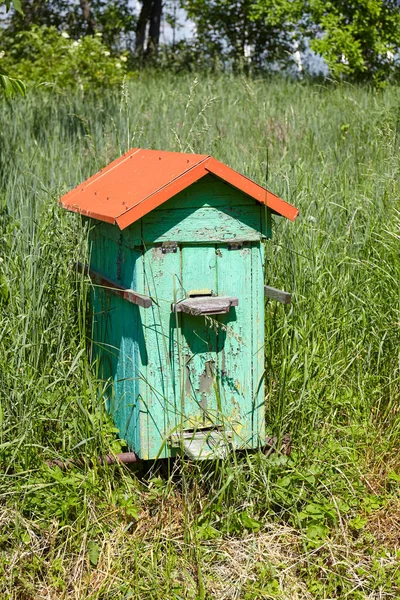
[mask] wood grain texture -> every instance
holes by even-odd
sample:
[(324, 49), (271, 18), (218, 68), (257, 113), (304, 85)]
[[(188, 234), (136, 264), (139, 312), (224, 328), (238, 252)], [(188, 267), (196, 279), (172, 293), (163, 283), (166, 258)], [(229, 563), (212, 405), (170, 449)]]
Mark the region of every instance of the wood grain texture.
[(96, 271), (85, 266), (80, 263), (77, 263), (77, 267), (78, 271), (83, 272), (88, 275), (94, 284), (102, 287), (104, 291), (116, 295), (133, 304), (135, 304), (144, 308), (149, 308), (152, 304), (151, 298), (138, 293), (131, 289), (123, 287), (107, 277)]
[(265, 296), (273, 300), (279, 301), (280, 302), (284, 304), (290, 304), (291, 302), (291, 294), (285, 291), (283, 291), (273, 287), (265, 285), (264, 288)]
[(148, 360), (140, 382), (140, 390), (142, 401), (142, 407), (140, 417), (140, 451), (145, 458), (166, 457), (172, 454), (167, 442), (170, 435), (183, 419), (181, 400), (180, 363), (180, 333), (175, 316), (171, 312), (171, 299), (182, 297), (180, 248), (174, 253), (163, 254), (161, 247), (153, 247), (144, 254), (144, 284), (146, 292), (154, 298), (153, 307), (143, 312), (143, 328)]
[[(264, 436), (264, 316), (263, 249), (260, 237), (267, 235), (265, 209), (224, 184), (211, 189), (204, 180), (193, 186), (195, 193), (190, 197), (190, 188), (184, 192), (187, 201), (182, 206), (182, 198), (176, 197), (123, 231), (105, 223), (98, 224), (89, 232), (92, 250), (91, 268), (120, 286), (153, 299), (152, 305), (145, 309), (97, 288), (93, 292), (93, 353), (101, 379), (110, 383), (107, 388), (108, 407), (122, 436), (142, 459), (172, 456), (179, 450), (168, 442), (181, 429), (218, 426), (231, 433), (235, 447), (258, 447)], [(171, 306), (193, 294), (204, 293), (237, 298), (239, 306), (231, 306), (227, 314), (196, 316), (171, 311)], [(177, 242), (176, 252), (164, 253), (160, 242)], [(240, 240), (245, 242), (239, 249), (229, 250), (227, 240)]]
[(252, 206), (257, 205), (256, 201), (249, 196), (237, 190), (214, 175), (209, 174), (181, 192), (159, 207), (158, 211), (185, 208), (221, 207), (244, 205)]
[(132, 248), (164, 241), (173, 241), (191, 243), (204, 243), (238, 239), (256, 241), (270, 234), (266, 217), (270, 211), (245, 194), (236, 190), (212, 175), (209, 175), (185, 190), (121, 232), (118, 227), (112, 227), (101, 221), (93, 222), (92, 240), (105, 237)]
[[(264, 332), (263, 323), (255, 330), (256, 318), (252, 296), (254, 288), (262, 284), (262, 271), (256, 271), (257, 280), (253, 282), (254, 275), (253, 262), (254, 248), (258, 248), (260, 244), (254, 244), (237, 251), (230, 251), (223, 245), (219, 246), (218, 275), (219, 293), (230, 294), (237, 290), (239, 303), (235, 310), (235, 315), (220, 316), (218, 320), (222, 324), (218, 350), (222, 397), (221, 402), (224, 408), (224, 425), (233, 431), (236, 447), (256, 447), (259, 443), (259, 436), (263, 434), (263, 429), (257, 425), (264, 422), (264, 402), (254, 402), (254, 397), (263, 398), (263, 385), (255, 392), (254, 381), (261, 378), (263, 368), (253, 356), (253, 345), (263, 345)], [(226, 335), (222, 335), (223, 327), (226, 327)], [(238, 279), (241, 283), (238, 289)], [(259, 414), (253, 414), (256, 409)]]
[[(93, 334), (92, 353), (97, 373), (104, 386), (108, 409), (120, 431), (121, 438), (125, 438), (131, 448), (140, 448), (139, 427), (140, 403), (140, 369), (144, 343), (140, 314), (141, 308), (128, 302), (122, 298), (108, 294), (100, 287), (92, 288), (93, 324)], [(142, 266), (142, 254), (125, 248), (121, 244), (111, 241), (107, 238), (101, 239), (96, 238), (91, 245), (91, 265), (96, 270), (101, 270), (108, 278), (119, 281), (121, 285), (132, 287), (139, 285)]]
[(234, 240), (258, 241), (262, 237), (261, 230), (261, 215), (262, 209), (259, 205), (252, 206), (229, 206), (224, 208), (206, 207), (194, 209), (188, 208), (154, 211), (143, 217), (142, 232), (144, 243), (151, 244), (171, 240), (181, 243), (205, 243)]
[[(181, 350), (184, 362), (183, 376), (183, 383), (184, 427), (211, 426), (220, 422), (218, 411), (218, 383), (216, 379), (217, 355), (217, 333), (212, 326), (212, 321), (188, 314), (181, 314), (180, 318), (182, 338)], [(211, 289), (212, 293), (217, 293), (218, 286), (216, 265), (217, 257), (214, 245), (200, 247), (182, 246), (182, 282), (185, 293), (184, 297), (188, 296), (191, 291), (203, 288)]]
[(194, 316), (226, 314), (230, 311), (231, 307), (238, 305), (238, 299), (235, 297), (224, 297), (200, 296), (202, 297), (190, 298), (171, 305), (171, 310), (174, 312), (183, 312)]
[(264, 244), (252, 245), (251, 253), (252, 257), (251, 286), (252, 337), (251, 343), (252, 349), (251, 359), (252, 369), (252, 390), (251, 403), (252, 437), (252, 447), (258, 446), (265, 440), (265, 395), (264, 391), (265, 385), (265, 352), (264, 329), (264, 321), (265, 315), (263, 287), (264, 275)]

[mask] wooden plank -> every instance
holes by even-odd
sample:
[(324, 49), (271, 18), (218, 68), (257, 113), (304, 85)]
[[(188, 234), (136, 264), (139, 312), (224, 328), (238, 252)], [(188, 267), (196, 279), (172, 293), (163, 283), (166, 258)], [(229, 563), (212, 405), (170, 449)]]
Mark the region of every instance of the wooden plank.
[(135, 248), (168, 241), (175, 241), (179, 243), (192, 243), (227, 242), (237, 239), (245, 241), (257, 241), (265, 236), (264, 214), (265, 208), (254, 202), (250, 205), (245, 204), (229, 206), (230, 200), (221, 199), (215, 203), (220, 204), (220, 208), (208, 205), (203, 195), (203, 206), (196, 208), (188, 208), (182, 203), (183, 208), (167, 209), (168, 203), (147, 215), (142, 219), (122, 231), (117, 227), (106, 223), (98, 222), (92, 227), (91, 238), (94, 243), (100, 242), (104, 238), (129, 248)]
[(174, 312), (184, 312), (195, 316), (224, 314), (228, 313), (232, 306), (238, 306), (238, 298), (234, 297), (199, 296), (201, 297), (189, 298), (178, 303), (172, 304), (171, 309)]
[(80, 272), (83, 272), (91, 278), (92, 282), (102, 286), (104, 290), (121, 297), (130, 303), (135, 304), (144, 308), (148, 308), (152, 305), (152, 301), (150, 297), (138, 293), (133, 290), (125, 288), (109, 278), (102, 275), (101, 273), (79, 263), (77, 263), (77, 267)]
[(129, 227), (122, 231), (121, 231), (117, 225), (112, 225), (98, 221), (97, 222), (91, 221), (90, 224), (91, 230), (90, 235), (92, 240), (100, 240), (100, 244), (103, 238), (106, 238), (114, 242), (132, 248), (142, 246), (141, 221), (135, 222)]
[(253, 447), (264, 445), (265, 435), (265, 322), (265, 303), (263, 289), (265, 263), (264, 254), (264, 244), (252, 244), (251, 287), (252, 332), (251, 343), (252, 367), (252, 415)]
[(271, 239), (272, 237), (272, 221), (271, 210), (267, 207), (262, 205), (261, 210), (261, 216), (262, 232), (266, 239)]
[(245, 247), (239, 250), (229, 250), (225, 244), (217, 247), (217, 260), (218, 294), (223, 295), (238, 295), (238, 306), (227, 314), (218, 317), (218, 372), (223, 428), (234, 431), (234, 443), (237, 448), (251, 446), (252, 430), (251, 380), (252, 366), (250, 341), (251, 337), (252, 318), (251, 311), (251, 252), (250, 247)]
[[(218, 333), (213, 325), (214, 321), (212, 317), (200, 317), (189, 314), (178, 315), (181, 324), (182, 342), (180, 350), (183, 362), (182, 380), (183, 384), (183, 406), (184, 418), (181, 425), (185, 428), (192, 428), (214, 426), (220, 424), (221, 418), (219, 409), (217, 338)], [(182, 249), (182, 280), (185, 297), (202, 289), (208, 289), (213, 293), (217, 293), (217, 270), (216, 265), (217, 257), (215, 245), (193, 247), (184, 245)]]
[(180, 333), (177, 324), (177, 316), (171, 313), (171, 302), (178, 300), (184, 295), (181, 285), (181, 251), (178, 246), (177, 252), (162, 253), (162, 248), (149, 248), (144, 254), (144, 291), (153, 297), (153, 304), (151, 308), (142, 312), (145, 349), (148, 359), (141, 373), (140, 388), (142, 403), (140, 414), (140, 437), (141, 457), (149, 459), (163, 458), (173, 455), (167, 441), (182, 420), (180, 374)]
[[(145, 313), (149, 310), (125, 301), (122, 297), (109, 294), (112, 308), (109, 333), (110, 343), (117, 360), (115, 375), (114, 392), (113, 400), (110, 406), (110, 411), (123, 439), (127, 441), (128, 445), (131, 449), (140, 451), (140, 437), (139, 418), (142, 407), (142, 400), (140, 392), (140, 374), (142, 367), (143, 349), (145, 345), (141, 311)], [(142, 254), (138, 252), (119, 247), (120, 267), (112, 274), (113, 278), (119, 276), (122, 285), (138, 288), (142, 291), (139, 276), (142, 264)]]
[(193, 209), (182, 208), (172, 210), (154, 211), (143, 218), (143, 236), (144, 242), (149, 244), (173, 240), (179, 243), (201, 243), (209, 244), (213, 242), (229, 241), (235, 239), (252, 241), (261, 239), (261, 206), (230, 206), (219, 209), (210, 207)]
[(264, 285), (265, 296), (273, 300), (275, 300), (284, 304), (290, 304), (291, 302), (291, 294), (285, 291), (280, 290), (270, 286)]
[(157, 243), (171, 240), (180, 243), (200, 243), (207, 244), (215, 242), (230, 241), (234, 239), (252, 241), (262, 239), (261, 226), (261, 207), (255, 204), (254, 206), (229, 206), (221, 208), (205, 207), (194, 209), (185, 208), (170, 210), (154, 211), (146, 215), (143, 219), (143, 238), (145, 244)]
[[(140, 317), (141, 307), (125, 301), (123, 297), (108, 293), (105, 287), (92, 286), (90, 290), (93, 310), (92, 357), (97, 368), (96, 374), (104, 383), (101, 400), (106, 400), (107, 410), (112, 416), (122, 438), (126, 440), (130, 448), (140, 450), (139, 429), (139, 419), (141, 404), (139, 389), (139, 363), (142, 352), (138, 349), (143, 347), (143, 329)], [(142, 261), (142, 253), (128, 249), (106, 237), (91, 239), (92, 230), (89, 235), (92, 244), (90, 261), (93, 268), (105, 274), (110, 280), (119, 282), (122, 287), (137, 287), (140, 283), (137, 273)]]

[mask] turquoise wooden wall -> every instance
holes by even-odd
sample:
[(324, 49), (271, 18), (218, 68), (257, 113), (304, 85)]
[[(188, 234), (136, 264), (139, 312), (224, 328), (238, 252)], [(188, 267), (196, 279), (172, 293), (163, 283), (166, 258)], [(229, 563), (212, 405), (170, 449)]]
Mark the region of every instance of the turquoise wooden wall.
[[(183, 429), (193, 429), (218, 425), (233, 432), (235, 447), (258, 447), (264, 440), (264, 268), (263, 239), (270, 236), (270, 215), (268, 209), (209, 174), (125, 230), (102, 222), (94, 222), (90, 234), (92, 268), (121, 285), (152, 297), (154, 305), (144, 310), (98, 287), (93, 288), (93, 352), (100, 378), (109, 381), (108, 406), (122, 437), (142, 459), (172, 456), (178, 450), (169, 443), (171, 435)], [(240, 303), (227, 314), (208, 317), (172, 312), (170, 305), (192, 294), (211, 293), (221, 296), (236, 296)], [(161, 243), (177, 241), (177, 251), (163, 253)], [(227, 249), (231, 241), (242, 241), (241, 249)]]

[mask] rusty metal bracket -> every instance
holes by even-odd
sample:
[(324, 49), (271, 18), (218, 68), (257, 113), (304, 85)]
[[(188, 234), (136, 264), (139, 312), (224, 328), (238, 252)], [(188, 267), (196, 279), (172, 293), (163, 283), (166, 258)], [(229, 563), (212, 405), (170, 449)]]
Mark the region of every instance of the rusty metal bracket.
[(241, 250), (243, 247), (243, 242), (229, 242), (227, 246), (228, 248), (228, 250)]
[(100, 286), (105, 290), (124, 299), (133, 304), (135, 304), (144, 308), (148, 308), (152, 306), (152, 299), (133, 290), (124, 287), (104, 276), (98, 272), (81, 263), (77, 263), (77, 267), (78, 271), (83, 273), (91, 278), (92, 282)]
[(172, 253), (176, 253), (178, 248), (178, 243), (174, 241), (171, 241), (167, 242), (163, 242), (161, 245), (161, 250), (163, 254)]

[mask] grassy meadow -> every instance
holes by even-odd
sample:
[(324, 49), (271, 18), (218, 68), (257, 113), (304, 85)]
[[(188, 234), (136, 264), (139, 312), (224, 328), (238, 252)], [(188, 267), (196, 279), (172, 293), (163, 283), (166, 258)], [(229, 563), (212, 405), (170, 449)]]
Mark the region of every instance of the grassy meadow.
[[(400, 99), (398, 87), (377, 90), (347, 85), (324, 85), (224, 76), (199, 76), (143, 73), (124, 87), (92, 95), (67, 94), (48, 88), (30, 92), (26, 98), (0, 102), (0, 598), (9, 600), (238, 599), (400, 598)], [(266, 302), (266, 401), (268, 435), (292, 435), (292, 455), (238, 454), (213, 464), (182, 462), (148, 465), (142, 470), (96, 464), (95, 456), (121, 450), (115, 429), (107, 417), (98, 383), (90, 366), (90, 319), (87, 313), (88, 283), (72, 266), (87, 255), (86, 234), (77, 215), (66, 213), (57, 204), (57, 197), (130, 148), (140, 147), (211, 154), (297, 206), (301, 215), (295, 224), (274, 217), (274, 239), (266, 244), (266, 283), (293, 292), (292, 306)], [(65, 472), (45, 464), (49, 460), (83, 456), (86, 462)]]

